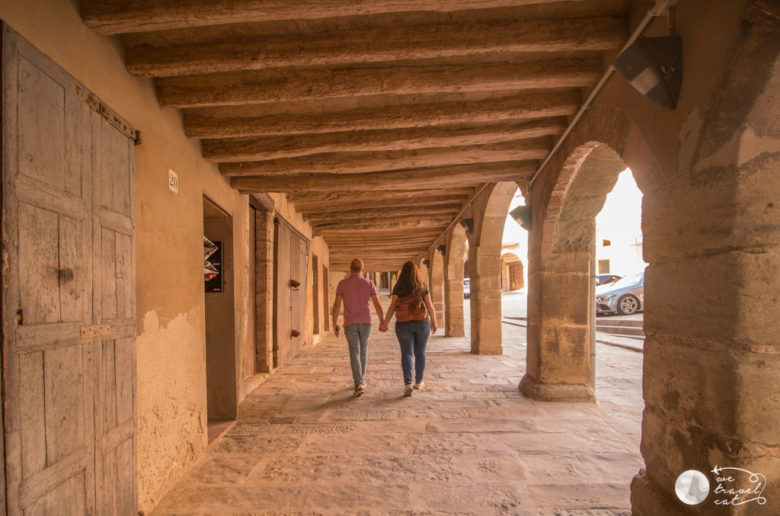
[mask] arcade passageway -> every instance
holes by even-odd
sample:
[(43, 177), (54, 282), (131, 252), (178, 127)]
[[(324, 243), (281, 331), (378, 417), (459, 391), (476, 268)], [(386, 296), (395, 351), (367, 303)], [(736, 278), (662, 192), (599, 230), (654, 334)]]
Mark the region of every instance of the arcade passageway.
[(369, 353), (367, 393), (354, 400), (344, 338), (329, 337), (282, 368), (243, 401), (237, 425), (212, 445), (198, 465), (158, 505), (152, 515), (193, 514), (357, 514), (366, 512), (388, 514), (554, 514), (568, 510), (597, 510), (600, 515), (629, 513), (629, 483), (642, 463), (638, 449), (641, 412), (641, 354), (610, 346), (598, 346), (598, 404), (537, 402), (524, 397), (516, 389), (525, 368), (525, 328), (505, 325), (503, 356), (474, 356), (467, 338), (435, 336), (429, 340), (425, 390), (406, 399), (402, 395), (398, 346), (394, 335), (373, 330)]

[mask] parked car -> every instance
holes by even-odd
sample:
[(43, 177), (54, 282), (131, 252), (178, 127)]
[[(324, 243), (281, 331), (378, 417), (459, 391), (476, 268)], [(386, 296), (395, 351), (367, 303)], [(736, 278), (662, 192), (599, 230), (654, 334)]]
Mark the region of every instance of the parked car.
[(464, 279), (463, 287), (464, 297), (468, 298), (469, 296), (470, 298), (470, 281), (469, 277)]
[(602, 285), (611, 284), (620, 280), (622, 276), (614, 274), (600, 274), (596, 276), (596, 286)]
[(597, 314), (617, 313), (623, 315), (633, 314), (643, 310), (644, 298), (643, 286), (644, 284), (644, 272), (626, 276), (613, 283), (596, 287), (596, 310)]

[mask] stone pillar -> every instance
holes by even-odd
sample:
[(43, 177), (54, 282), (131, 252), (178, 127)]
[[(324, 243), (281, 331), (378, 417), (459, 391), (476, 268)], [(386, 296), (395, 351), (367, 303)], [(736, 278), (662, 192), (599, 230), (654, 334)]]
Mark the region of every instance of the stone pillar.
[(529, 270), (527, 365), (526, 372), (519, 389), (528, 397), (543, 400), (593, 400), (594, 394), (591, 372), (591, 313), (594, 309), (594, 289), (591, 275), (592, 259), (590, 253), (584, 252), (542, 254), (540, 264), (531, 263)]
[(437, 318), (437, 323), (439, 328), (444, 328), (445, 324), (444, 297), (444, 259), (440, 251), (434, 249), (430, 256), (431, 265), (430, 268), (430, 284), (429, 288), (433, 305)]
[[(770, 2), (745, 10), (734, 52), (717, 87), (715, 102), (708, 107), (699, 138), (681, 141), (680, 155), (686, 158), (671, 181), (644, 194), (643, 225), (646, 258), (651, 264), (646, 273), (646, 297), (643, 393), (645, 402), (642, 424), (642, 453), (646, 467), (634, 479), (630, 492), (634, 515), (688, 514), (689, 509), (676, 499), (673, 487), (679, 474), (694, 468), (709, 478), (710, 494), (702, 504), (689, 510), (693, 514), (765, 515), (778, 514), (780, 473), (780, 309), (780, 175), (777, 168), (780, 157), (780, 60), (778, 56), (779, 5)], [(747, 501), (758, 494), (742, 494), (736, 501), (724, 491), (757, 488), (745, 471), (764, 476), (764, 503)], [(741, 469), (716, 472), (715, 466)], [(719, 483), (717, 477), (734, 478)]]
[(465, 253), (465, 232), (461, 227), (457, 226), (446, 248), (444, 272), (445, 306), (445, 335), (451, 337), (465, 337), (464, 322), (464, 299), (463, 284)]
[(471, 352), (475, 354), (502, 354), (501, 300), (500, 277), (501, 267), (500, 246), (482, 246), (470, 246), (469, 253), (469, 263), (471, 311)]
[(257, 208), (255, 212), (256, 224), (255, 247), (255, 314), (256, 320), (255, 327), (256, 335), (255, 368), (257, 372), (270, 372), (273, 368), (273, 271), (274, 249), (274, 213)]

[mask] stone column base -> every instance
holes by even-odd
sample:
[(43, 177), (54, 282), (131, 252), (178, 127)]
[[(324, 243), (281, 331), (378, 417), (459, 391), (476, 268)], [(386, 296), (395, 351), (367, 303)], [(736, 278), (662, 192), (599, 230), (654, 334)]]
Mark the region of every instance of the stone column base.
[(548, 384), (540, 383), (535, 379), (526, 374), (520, 382), (519, 389), (522, 394), (529, 398), (542, 401), (574, 401), (595, 402), (595, 393), (592, 386), (573, 384)]
[(669, 516), (694, 514), (694, 512), (690, 510), (683, 503), (676, 500), (674, 492), (674, 487), (670, 486), (669, 492), (664, 492), (649, 479), (644, 469), (641, 469), (633, 478), (631, 484), (631, 500), (632, 516), (654, 516), (663, 514)]

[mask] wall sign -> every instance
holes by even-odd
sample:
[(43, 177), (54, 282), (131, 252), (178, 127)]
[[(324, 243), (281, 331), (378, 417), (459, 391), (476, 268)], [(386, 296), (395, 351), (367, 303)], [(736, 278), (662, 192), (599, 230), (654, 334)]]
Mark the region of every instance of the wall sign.
[(178, 193), (179, 185), (179, 181), (177, 173), (171, 169), (169, 169), (168, 174), (168, 185), (170, 190), (175, 193)]

